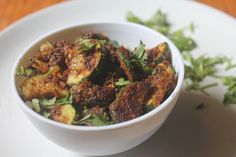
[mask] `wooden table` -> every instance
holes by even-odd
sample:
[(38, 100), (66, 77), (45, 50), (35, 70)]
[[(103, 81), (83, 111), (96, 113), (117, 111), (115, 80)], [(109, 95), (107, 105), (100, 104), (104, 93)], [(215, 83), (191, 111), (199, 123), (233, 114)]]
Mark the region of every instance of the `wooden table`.
[[(0, 30), (2, 30), (15, 21), (30, 13), (34, 12), (47, 6), (55, 4), (63, 1), (65, 0), (0, 0)], [(198, 0), (198, 1), (214, 7), (219, 9), (235, 17), (236, 17), (236, 0)]]

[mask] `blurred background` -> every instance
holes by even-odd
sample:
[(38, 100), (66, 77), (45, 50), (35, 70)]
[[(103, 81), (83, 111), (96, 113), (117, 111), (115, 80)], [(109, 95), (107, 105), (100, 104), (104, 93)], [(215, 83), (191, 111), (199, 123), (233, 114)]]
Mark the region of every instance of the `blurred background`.
[[(52, 5), (59, 3), (65, 2), (68, 0), (0, 0), (0, 31), (2, 30), (12, 23), (21, 18), (31, 13), (46, 7)], [(232, 16), (236, 17), (236, 0), (197, 0), (198, 2), (203, 3), (223, 11), (227, 13)]]
[[(49, 6), (52, 5), (64, 2), (66, 2), (66, 0), (0, 0), (0, 31), (2, 30), (12, 23), (21, 18), (31, 13), (41, 9)], [(236, 17), (236, 0), (197, 0), (198, 2), (203, 3), (223, 11), (227, 13), (232, 16)]]

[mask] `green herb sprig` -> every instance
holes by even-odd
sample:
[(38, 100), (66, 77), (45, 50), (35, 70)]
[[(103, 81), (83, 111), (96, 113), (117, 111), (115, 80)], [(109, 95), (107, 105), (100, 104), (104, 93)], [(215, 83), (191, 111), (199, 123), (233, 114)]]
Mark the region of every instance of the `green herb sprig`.
[(47, 111), (50, 111), (56, 104), (59, 105), (71, 104), (73, 103), (73, 99), (72, 95), (69, 95), (64, 98), (58, 99), (55, 97), (54, 97), (50, 99), (42, 98), (43, 99), (38, 99), (36, 98), (32, 99), (31, 103), (33, 110), (34, 110), (39, 113), (41, 113), (47, 117), (51, 114)]
[(154, 69), (153, 69), (148, 66), (147, 65), (147, 54), (145, 49), (145, 45), (141, 40), (140, 43), (138, 46), (139, 47), (136, 47), (133, 53), (133, 57), (130, 62), (135, 66), (136, 66), (144, 72), (148, 74), (151, 74), (152, 73)]
[(128, 85), (131, 83), (129, 80), (125, 80), (124, 78), (119, 78), (118, 81), (115, 82), (115, 86), (120, 87)]
[(16, 74), (18, 76), (22, 76), (29, 77), (34, 75), (35, 73), (35, 71), (33, 69), (29, 68), (25, 68), (24, 66), (20, 66), (17, 71)]

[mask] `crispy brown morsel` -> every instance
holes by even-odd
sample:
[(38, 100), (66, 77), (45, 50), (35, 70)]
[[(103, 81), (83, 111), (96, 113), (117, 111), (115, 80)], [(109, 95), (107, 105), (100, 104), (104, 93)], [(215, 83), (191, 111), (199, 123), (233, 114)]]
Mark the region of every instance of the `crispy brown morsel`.
[(21, 89), (21, 95), (23, 96), (24, 100), (30, 100), (33, 98), (50, 98), (54, 97), (61, 98), (66, 96), (67, 94), (68, 96), (69, 91), (66, 85), (61, 79), (62, 76), (61, 76), (59, 72), (58, 74), (50, 75), (43, 74), (34, 76), (27, 79), (23, 82), (20, 89)]
[(114, 100), (115, 96), (115, 91), (113, 87), (109, 86), (105, 86), (95, 85), (93, 84), (89, 81), (85, 81), (77, 85), (72, 86), (71, 91), (75, 99), (75, 103), (81, 105), (86, 106), (90, 108), (98, 105), (101, 106), (105, 106), (112, 102)]
[(121, 122), (133, 119), (142, 115), (144, 110), (144, 106), (147, 100), (149, 91), (150, 91), (150, 84), (145, 82), (136, 83), (138, 82), (129, 85), (119, 92), (116, 99), (110, 106), (110, 112), (113, 120), (118, 123), (119, 122)]
[(155, 107), (159, 106), (164, 99), (167, 94), (172, 92), (176, 85), (176, 77), (175, 72), (170, 63), (166, 60), (161, 63), (157, 65), (157, 73), (158, 74), (149, 76), (145, 81), (148, 82), (150, 82), (152, 87), (154, 90), (154, 92), (147, 104), (150, 105), (155, 108)]

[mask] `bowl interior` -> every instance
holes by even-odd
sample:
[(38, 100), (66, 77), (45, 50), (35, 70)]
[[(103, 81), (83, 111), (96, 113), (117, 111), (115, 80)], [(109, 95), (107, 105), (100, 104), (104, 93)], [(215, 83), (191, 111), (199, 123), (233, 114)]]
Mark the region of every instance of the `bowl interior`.
[[(27, 66), (29, 63), (29, 58), (35, 55), (38, 51), (41, 44), (47, 41), (53, 43), (57, 41), (62, 40), (74, 41), (81, 33), (93, 31), (94, 32), (100, 32), (104, 34), (110, 38), (110, 39), (118, 41), (121, 44), (127, 47), (132, 50), (139, 45), (141, 39), (146, 46), (146, 48), (150, 48), (154, 47), (164, 41), (168, 43), (170, 47), (172, 54), (172, 63), (174, 68), (178, 75), (178, 79), (176, 88), (170, 97), (172, 97), (173, 93), (179, 91), (181, 87), (183, 80), (184, 72), (183, 67), (183, 63), (180, 54), (178, 50), (170, 40), (164, 36), (150, 29), (140, 25), (129, 23), (93, 23), (89, 24), (82, 24), (61, 29), (50, 33), (41, 38), (41, 39), (34, 42), (27, 48), (25, 50), (20, 57), (16, 64), (14, 71), (21, 65)], [(20, 85), (23, 80), (19, 78), (15, 77), (15, 87), (17, 91)]]

